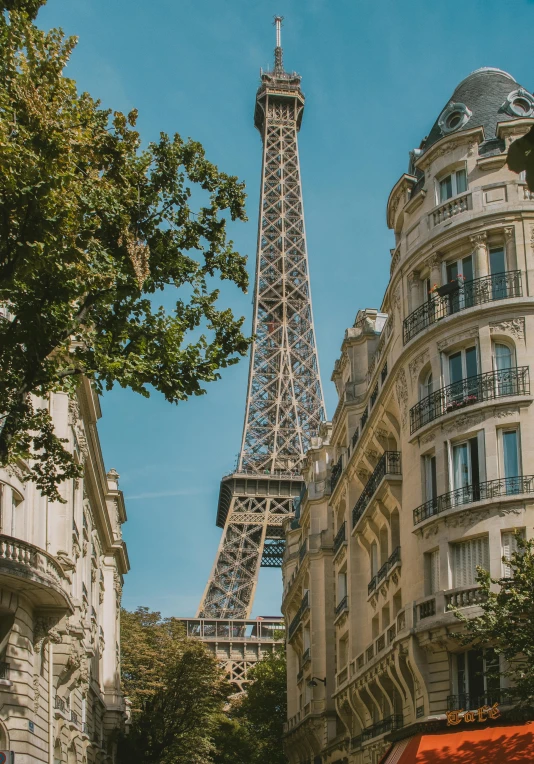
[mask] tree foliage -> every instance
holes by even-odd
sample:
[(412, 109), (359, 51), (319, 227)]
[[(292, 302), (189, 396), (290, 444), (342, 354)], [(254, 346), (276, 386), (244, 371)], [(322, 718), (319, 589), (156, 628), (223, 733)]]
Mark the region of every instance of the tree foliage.
[(251, 680), (245, 695), (235, 700), (215, 730), (214, 739), (215, 752), (213, 756), (213, 764), (287, 764), (287, 759), (283, 751), (283, 727), (287, 714), (286, 657), (283, 649), (267, 655), (251, 669), (248, 676)]
[(513, 696), (519, 707), (534, 707), (534, 540), (525, 540), (521, 535), (516, 534), (517, 551), (512, 553), (508, 563), (511, 568), (512, 576), (496, 579), (492, 579), (487, 571), (479, 569), (477, 579), (480, 585), (483, 598), (481, 606), (483, 614), (474, 618), (466, 616), (460, 609), (455, 611), (456, 616), (464, 625), (464, 632), (456, 636), (463, 644), (475, 647), (485, 647), (490, 646), (504, 659), (504, 666), (501, 670), (501, 675), (508, 677), (513, 685)]
[(124, 692), (132, 702), (132, 720), (129, 733), (120, 739), (118, 749), (118, 764), (141, 760), (147, 764), (210, 764), (213, 747), (212, 736), (220, 721), (223, 706), (231, 689), (218, 666), (215, 658), (200, 641), (186, 638), (181, 624), (175, 619), (161, 619), (160, 614), (139, 607), (134, 613), (122, 611), (121, 643)]
[[(0, 7), (0, 261), (0, 304), (11, 320), (0, 320), (0, 465), (31, 458), (31, 478), (43, 493), (58, 500), (57, 486), (63, 479), (79, 475), (79, 468), (54, 432), (46, 401), (53, 390), (74, 394), (81, 375), (89, 376), (99, 393), (117, 383), (146, 397), (155, 389), (172, 404), (205, 392), (205, 383), (218, 379), (221, 369), (236, 362), (247, 351), (249, 340), (242, 335), (242, 320), (220, 304), (216, 280), (228, 280), (246, 292), (245, 260), (227, 238), (227, 220), (245, 220), (244, 185), (209, 162), (200, 143), (161, 133), (159, 139), (142, 148), (135, 109), (127, 115), (104, 109), (87, 93), (78, 93), (76, 83), (62, 73), (77, 42), (56, 29), (44, 33), (31, 20), (41, 4), (39, 0), (2, 0)], [(174, 308), (167, 310), (157, 304), (163, 292)]]

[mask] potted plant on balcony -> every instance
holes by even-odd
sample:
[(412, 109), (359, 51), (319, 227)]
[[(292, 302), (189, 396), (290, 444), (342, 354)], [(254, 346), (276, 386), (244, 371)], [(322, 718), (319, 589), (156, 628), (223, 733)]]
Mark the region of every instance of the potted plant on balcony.
[(439, 287), (437, 287), (437, 293), (442, 297), (448, 296), (458, 291), (463, 285), (464, 278), (460, 273), (460, 275)]

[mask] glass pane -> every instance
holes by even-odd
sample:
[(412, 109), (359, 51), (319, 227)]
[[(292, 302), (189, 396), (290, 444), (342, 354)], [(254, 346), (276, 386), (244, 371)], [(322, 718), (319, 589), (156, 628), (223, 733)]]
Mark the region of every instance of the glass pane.
[(458, 352), (449, 356), (449, 376), (451, 384), (457, 382), (461, 381), (463, 378), (462, 367), (462, 363), (461, 352)]
[(453, 475), (454, 489), (457, 490), (469, 485), (470, 481), (469, 471), (468, 452), (467, 444), (464, 443), (453, 447)]
[(506, 271), (505, 262), (505, 257), (503, 248), (496, 249), (490, 250), (490, 266), (491, 274), (502, 273)]
[(450, 175), (444, 179), (440, 183), (440, 200), (441, 202), (445, 201), (451, 197), (452, 197), (452, 176)]
[(466, 173), (465, 169), (456, 172), (456, 193), (461, 194), (467, 190), (467, 180)]
[(474, 276), (473, 264), (473, 260), (472, 256), (468, 256), (462, 260), (462, 272), (465, 281), (469, 281), (473, 280)]
[(512, 478), (520, 475), (519, 460), (517, 435), (517, 431), (507, 431), (503, 433), (503, 451), (504, 473), (505, 478)]
[(477, 356), (476, 347), (473, 347), (466, 349), (465, 353), (466, 365), (466, 377), (472, 377), (478, 375), (477, 360)]
[(495, 344), (495, 361), (497, 370), (508, 369), (512, 368), (512, 353), (511, 349), (507, 346), (502, 344)]
[(452, 262), (454, 263), (447, 264), (446, 273), (447, 271), (447, 280), (448, 282), (453, 280), (457, 278), (458, 274), (458, 263), (456, 262)]

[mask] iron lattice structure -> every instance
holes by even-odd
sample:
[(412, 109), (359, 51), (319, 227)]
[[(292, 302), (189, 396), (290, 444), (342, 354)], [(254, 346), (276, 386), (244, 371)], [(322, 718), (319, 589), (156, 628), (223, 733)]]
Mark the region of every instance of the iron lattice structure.
[(261, 72), (261, 83), (256, 96), (255, 125), (262, 135), (263, 155), (253, 325), (255, 340), (252, 347), (242, 444), (236, 471), (222, 479), (216, 523), (224, 529), (218, 552), (197, 617), (244, 619), (250, 616), (260, 567), (280, 567), (284, 547), (282, 522), (293, 510), (293, 499), (302, 488), (300, 469), (311, 438), (317, 433), (325, 414), (313, 324), (297, 135), (301, 125), (304, 107), (299, 75), (284, 71), (280, 38), (281, 18), (276, 18), (277, 42), (273, 72)]

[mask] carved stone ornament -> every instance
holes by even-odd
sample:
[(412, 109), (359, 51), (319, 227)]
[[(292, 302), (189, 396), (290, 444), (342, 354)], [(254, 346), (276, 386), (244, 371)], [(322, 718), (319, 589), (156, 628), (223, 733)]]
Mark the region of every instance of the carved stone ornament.
[(475, 248), (485, 246), (487, 241), (487, 232), (481, 232), (470, 236), (470, 241), (474, 249)]
[(417, 287), (419, 287), (421, 280), (419, 271), (415, 270), (409, 273), (408, 278), (408, 283), (411, 289)]
[(408, 387), (404, 368), (401, 368), (398, 374), (395, 387), (397, 400), (401, 414), (401, 423), (403, 428), (405, 428), (407, 424), (408, 408)]
[(428, 256), (424, 262), (425, 266), (431, 271), (436, 268), (440, 268), (442, 258), (441, 253), (435, 252)]
[(398, 286), (393, 295), (392, 302), (393, 307), (394, 311), (400, 311), (401, 300), (400, 293), (400, 286), (399, 288)]
[(494, 416), (499, 419), (505, 418), (511, 416), (518, 415), (519, 411), (517, 407), (510, 408), (496, 409)]
[(514, 227), (512, 226), (510, 227), (505, 227), (504, 230), (504, 238), (505, 242), (508, 242), (513, 239), (514, 235)]
[(479, 424), (485, 421), (485, 411), (480, 411), (473, 414), (464, 414), (448, 423), (443, 428), (443, 430), (447, 435), (457, 431), (462, 431)]
[(435, 439), (436, 433), (435, 431), (431, 431), (420, 438), (420, 444), (423, 445), (434, 441)]
[(460, 333), (443, 339), (443, 340), (438, 341), (437, 346), (440, 352), (447, 348), (451, 345), (461, 342), (467, 339), (478, 337), (479, 332), (478, 327), (473, 327)]
[(428, 348), (421, 353), (409, 362), (409, 369), (412, 386), (416, 383), (419, 373), (421, 369), (429, 360), (429, 352)]
[(444, 518), (446, 527), (455, 528), (462, 528), (467, 529), (488, 518), (491, 514), (490, 509), (483, 509), (476, 511), (466, 509), (468, 510)]
[(490, 333), (495, 335), (495, 333), (513, 337), (519, 340), (523, 340), (525, 336), (525, 317), (518, 317), (512, 319), (500, 321), (501, 322), (490, 323)]
[(531, 226), (530, 237), (530, 245), (532, 250), (534, 251), (534, 226)]
[(48, 640), (55, 644), (59, 644), (63, 641), (61, 635), (57, 629), (57, 618), (37, 617), (34, 622), (33, 641), (34, 648), (39, 651), (44, 641)]

